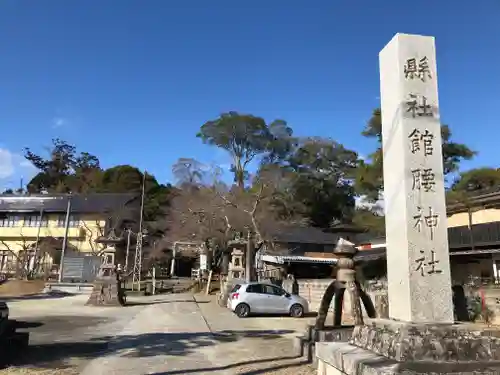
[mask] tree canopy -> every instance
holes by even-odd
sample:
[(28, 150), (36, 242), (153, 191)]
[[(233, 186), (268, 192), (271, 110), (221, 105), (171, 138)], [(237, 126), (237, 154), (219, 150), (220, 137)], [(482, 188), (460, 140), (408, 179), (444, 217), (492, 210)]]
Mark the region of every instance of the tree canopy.
[[(51, 146), (48, 150), (48, 155), (44, 156), (34, 152), (29, 148), (25, 149), (24, 157), (39, 171), (27, 184), (27, 192), (32, 193), (71, 193), (75, 194), (106, 193), (141, 193), (144, 174), (136, 167), (129, 165), (119, 165), (104, 169), (100, 166), (99, 158), (87, 152), (79, 152), (76, 147), (60, 139), (54, 139)], [(145, 180), (145, 191), (144, 220), (151, 222), (162, 220), (166, 215), (171, 196), (172, 187), (168, 184), (160, 184), (153, 175), (146, 173)]]
[(456, 191), (475, 192), (477, 191), (491, 189), (500, 186), (500, 169), (496, 168), (489, 168), (486, 167), (474, 169), (460, 173), (459, 177), (454, 181), (451, 187), (451, 190)]
[[(357, 152), (349, 149), (334, 139), (313, 136), (297, 137), (287, 122), (283, 120), (266, 121), (263, 117), (235, 112), (228, 112), (202, 124), (197, 136), (203, 143), (226, 153), (231, 158), (230, 181), (226, 180), (220, 166), (207, 164), (188, 155), (180, 155), (171, 170), (175, 186), (160, 182), (154, 176), (126, 163), (103, 168), (98, 157), (60, 139), (53, 140), (45, 155), (36, 153), (27, 147), (23, 156), (39, 171), (26, 186), (29, 193), (111, 193), (140, 192), (145, 179), (145, 219), (155, 232), (169, 236), (174, 240), (187, 239), (226, 241), (232, 232), (250, 230), (259, 233), (274, 222), (325, 228), (338, 224), (354, 224), (378, 235), (384, 233), (384, 218), (380, 211), (365, 205), (359, 208), (356, 204), (360, 197), (369, 202), (377, 201), (383, 186), (381, 135), (382, 122), (380, 109), (375, 109), (362, 132), (363, 137), (376, 139), (376, 150), (366, 159), (360, 159)], [(499, 168), (481, 168), (460, 173), (460, 161), (472, 159), (476, 153), (467, 146), (454, 140), (449, 126), (443, 125), (441, 129), (443, 141), (443, 160), (444, 172), (449, 177), (456, 176), (450, 187), (456, 200), (463, 196), (459, 192), (470, 192), (498, 186), (500, 182)], [(10, 190), (5, 193), (22, 193)]]
[[(356, 183), (356, 190), (359, 195), (365, 196), (369, 199), (375, 201), (380, 198), (380, 193), (383, 188), (383, 165), (382, 142), (382, 115), (379, 107), (372, 112), (372, 115), (361, 134), (365, 137), (376, 139), (377, 145), (375, 151), (369, 155), (369, 160), (363, 160), (360, 164), (357, 170)], [(464, 160), (471, 160), (477, 153), (470, 149), (467, 145), (456, 142), (452, 140), (452, 133), (449, 125), (442, 125), (441, 128), (443, 159), (443, 167), (445, 176), (455, 173), (459, 170), (460, 162)]]
[(340, 221), (351, 221), (355, 203), (355, 197), (352, 183), (358, 163), (358, 157), (357, 153), (346, 148), (341, 144), (333, 140), (315, 137), (301, 140), (295, 148), (284, 160), (283, 167), (292, 173), (291, 199), (303, 204), (302, 215), (307, 218), (311, 226), (326, 228), (333, 222)]
[(197, 135), (204, 143), (215, 146), (226, 151), (232, 159), (232, 163), (231, 170), (234, 175), (234, 182), (240, 187), (244, 186), (249, 177), (249, 164), (259, 158), (262, 160), (271, 161), (281, 157), (291, 149), (293, 141), (292, 134), (292, 129), (287, 126), (286, 122), (281, 120), (277, 120), (269, 124), (262, 118), (253, 115), (243, 114), (236, 112), (228, 112), (220, 115), (217, 119), (206, 122), (201, 127)]

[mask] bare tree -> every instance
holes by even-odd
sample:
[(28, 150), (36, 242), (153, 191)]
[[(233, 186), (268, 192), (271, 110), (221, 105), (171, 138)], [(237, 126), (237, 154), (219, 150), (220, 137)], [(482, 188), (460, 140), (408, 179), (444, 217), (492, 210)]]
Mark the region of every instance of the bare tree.
[[(47, 257), (51, 258), (50, 265), (53, 262), (57, 262), (61, 254), (61, 250), (62, 241), (50, 236), (40, 238), (38, 242), (38, 248), (36, 241), (31, 241), (29, 240), (21, 234), (21, 240), (16, 243), (14, 249), (10, 244), (3, 240), (0, 241), (0, 244), (4, 247), (0, 250), (6, 251), (14, 261), (12, 262), (7, 261), (7, 265), (10, 270), (14, 272), (16, 277), (22, 279), (27, 279), (32, 277), (40, 271), (42, 271), (43, 266), (46, 265)], [(69, 245), (72, 250), (77, 250), (73, 246)], [(49, 269), (44, 271), (50, 271)]]
[(171, 242), (181, 240), (205, 242), (211, 250), (226, 248), (229, 240), (233, 239), (235, 233), (245, 233), (253, 232), (256, 249), (261, 248), (264, 244), (273, 247), (272, 237), (265, 235), (277, 229), (276, 222), (298, 224), (302, 220), (293, 198), (289, 193), (292, 176), (284, 169), (278, 166), (268, 166), (252, 178), (252, 183), (250, 187), (243, 188), (237, 185), (229, 186), (222, 182), (218, 173), (212, 172), (212, 180), (210, 184), (193, 186), (185, 185), (177, 191), (177, 195), (173, 199), (170, 207), (168, 238)]
[(276, 222), (295, 224), (299, 223), (303, 224), (303, 219), (300, 213), (299, 205), (294, 200), (288, 193), (292, 181), (293, 175), (289, 174), (286, 170), (278, 166), (272, 166), (272, 165), (260, 170), (258, 174), (254, 176), (251, 187), (247, 189), (243, 189), (238, 186), (234, 186), (226, 192), (221, 191), (221, 188), (217, 190), (220, 198), (226, 206), (233, 209), (233, 214), (228, 216), (235, 221), (239, 227), (253, 230), (258, 246), (265, 242), (266, 238), (263, 232), (263, 228), (272, 226)]
[(104, 244), (97, 242), (98, 239), (105, 236), (105, 228), (101, 224), (100, 220), (95, 220), (94, 229), (89, 226), (86, 221), (82, 220), (81, 223), (82, 228), (85, 230), (86, 236), (87, 241), (93, 255), (101, 255), (102, 251), (106, 247)]
[(205, 176), (206, 166), (198, 161), (192, 158), (179, 158), (176, 162), (172, 167), (172, 172), (178, 183), (181, 187), (186, 184), (191, 186), (200, 184)]
[(215, 187), (210, 186), (185, 186), (183, 190), (178, 191), (171, 204), (169, 219), (169, 225), (168, 236), (174, 240), (191, 240), (204, 241), (210, 238), (219, 238), (225, 234), (230, 223), (223, 209), (224, 204), (216, 193)]
[(34, 249), (34, 242), (28, 241), (21, 233), (21, 240), (16, 243), (16, 248), (18, 249), (13, 249), (6, 241), (2, 240), (0, 242), (4, 247), (4, 251), (6, 250), (14, 260), (14, 265), (10, 264), (12, 270), (14, 270), (16, 278), (24, 279), (28, 279), (32, 271), (37, 268), (37, 265), (30, 265), (31, 261), (33, 258), (35, 252)]

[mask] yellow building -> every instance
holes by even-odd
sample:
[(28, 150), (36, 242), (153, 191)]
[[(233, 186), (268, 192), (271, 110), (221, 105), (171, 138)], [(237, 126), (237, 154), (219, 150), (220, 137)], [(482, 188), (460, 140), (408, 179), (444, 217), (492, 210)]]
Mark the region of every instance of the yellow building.
[(0, 273), (12, 274), (21, 271), (30, 271), (34, 270), (47, 272), (59, 263), (65, 235), (67, 239), (66, 244), (66, 253), (79, 252), (98, 256), (105, 246), (97, 240), (101, 237), (107, 236), (111, 228), (119, 227), (135, 212), (131, 208), (137, 199), (135, 194), (51, 195), (0, 195)]
[(472, 279), (485, 281), (492, 280), (498, 283), (500, 279), (500, 187), (486, 191), (483, 191), (468, 197), (461, 202), (448, 204), (447, 210), (448, 238), (449, 236), (452, 272), (452, 276), (456, 281), (465, 283)]
[[(452, 281), (456, 284), (500, 282), (500, 187), (486, 191), (478, 192), (465, 197), (462, 202), (448, 202), (447, 209), (447, 221)], [(376, 259), (380, 257), (385, 257), (385, 238), (368, 240), (359, 247), (363, 250), (362, 257)]]
[(495, 222), (500, 222), (500, 188), (498, 188), (470, 196), (465, 202), (448, 204), (447, 211), (447, 215), (448, 227), (468, 226), (470, 225), (483, 224)]

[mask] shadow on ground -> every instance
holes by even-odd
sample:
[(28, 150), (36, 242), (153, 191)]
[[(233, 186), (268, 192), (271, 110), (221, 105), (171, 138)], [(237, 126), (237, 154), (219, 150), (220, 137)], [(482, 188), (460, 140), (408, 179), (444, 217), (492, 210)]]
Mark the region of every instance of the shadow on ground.
[(0, 301), (10, 302), (30, 300), (35, 300), (58, 299), (73, 296), (76, 294), (66, 292), (58, 291), (50, 291), (52, 292), (30, 294), (19, 296), (0, 296)]
[(38, 328), (44, 325), (45, 324), (41, 322), (23, 321), (19, 320), (15, 320), (15, 328), (19, 330), (19, 329), (23, 329)]
[[(268, 318), (277, 317), (288, 317), (291, 319), (300, 319), (300, 318), (292, 317), (288, 315), (284, 314), (270, 314), (272, 313), (264, 314), (260, 313), (258, 314), (251, 314), (250, 318), (257, 318), (257, 317), (261, 318), (270, 317)], [(306, 313), (302, 318), (312, 318), (317, 317), (318, 314), (316, 312), (312, 312), (310, 313)]]
[(157, 301), (127, 301), (125, 305), (125, 307), (144, 306), (154, 305), (159, 304), (183, 303), (195, 303), (202, 304), (211, 302), (209, 301), (197, 301), (190, 299), (192, 300), (177, 300)]
[(285, 335), (294, 332), (289, 330), (275, 331), (271, 330), (249, 331), (228, 331), (213, 333), (202, 332), (196, 333), (152, 333), (137, 335), (129, 335), (115, 337), (111, 336), (103, 336), (80, 342), (55, 342), (30, 346), (14, 359), (11, 364), (15, 366), (32, 366), (51, 369), (63, 369), (71, 366), (70, 361), (77, 359), (92, 359), (104, 355), (118, 355), (122, 357), (135, 358), (151, 357), (159, 355), (182, 356), (195, 352), (203, 347), (213, 346), (222, 343), (235, 342), (243, 338), (252, 338), (268, 340), (272, 341), (281, 338)]
[[(230, 364), (230, 365), (211, 367), (183, 370), (175, 370), (151, 374), (152, 375), (171, 375), (194, 374), (216, 373), (219, 371), (226, 371), (232, 369), (236, 369), (239, 367), (272, 364), (272, 366), (258, 369), (250, 370), (243, 372), (238, 372), (239, 374), (250, 375), (256, 375), (268, 373), (270, 371), (275, 371), (286, 368), (286, 369), (290, 369), (304, 365), (308, 363), (306, 360), (298, 360), (301, 358), (297, 356), (289, 356), (285, 357), (275, 357), (257, 360), (245, 361)], [(289, 362), (295, 360), (292, 364)]]

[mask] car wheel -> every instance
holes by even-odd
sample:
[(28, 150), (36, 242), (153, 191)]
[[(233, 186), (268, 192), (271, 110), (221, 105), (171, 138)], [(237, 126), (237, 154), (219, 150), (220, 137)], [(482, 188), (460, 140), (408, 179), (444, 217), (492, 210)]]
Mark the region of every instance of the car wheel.
[(238, 305), (237, 306), (235, 310), (236, 315), (241, 318), (248, 317), (250, 313), (250, 308), (247, 304), (243, 303), (242, 303)]
[(290, 311), (290, 316), (293, 317), (299, 318), (304, 316), (304, 307), (299, 304), (295, 304), (291, 306)]

